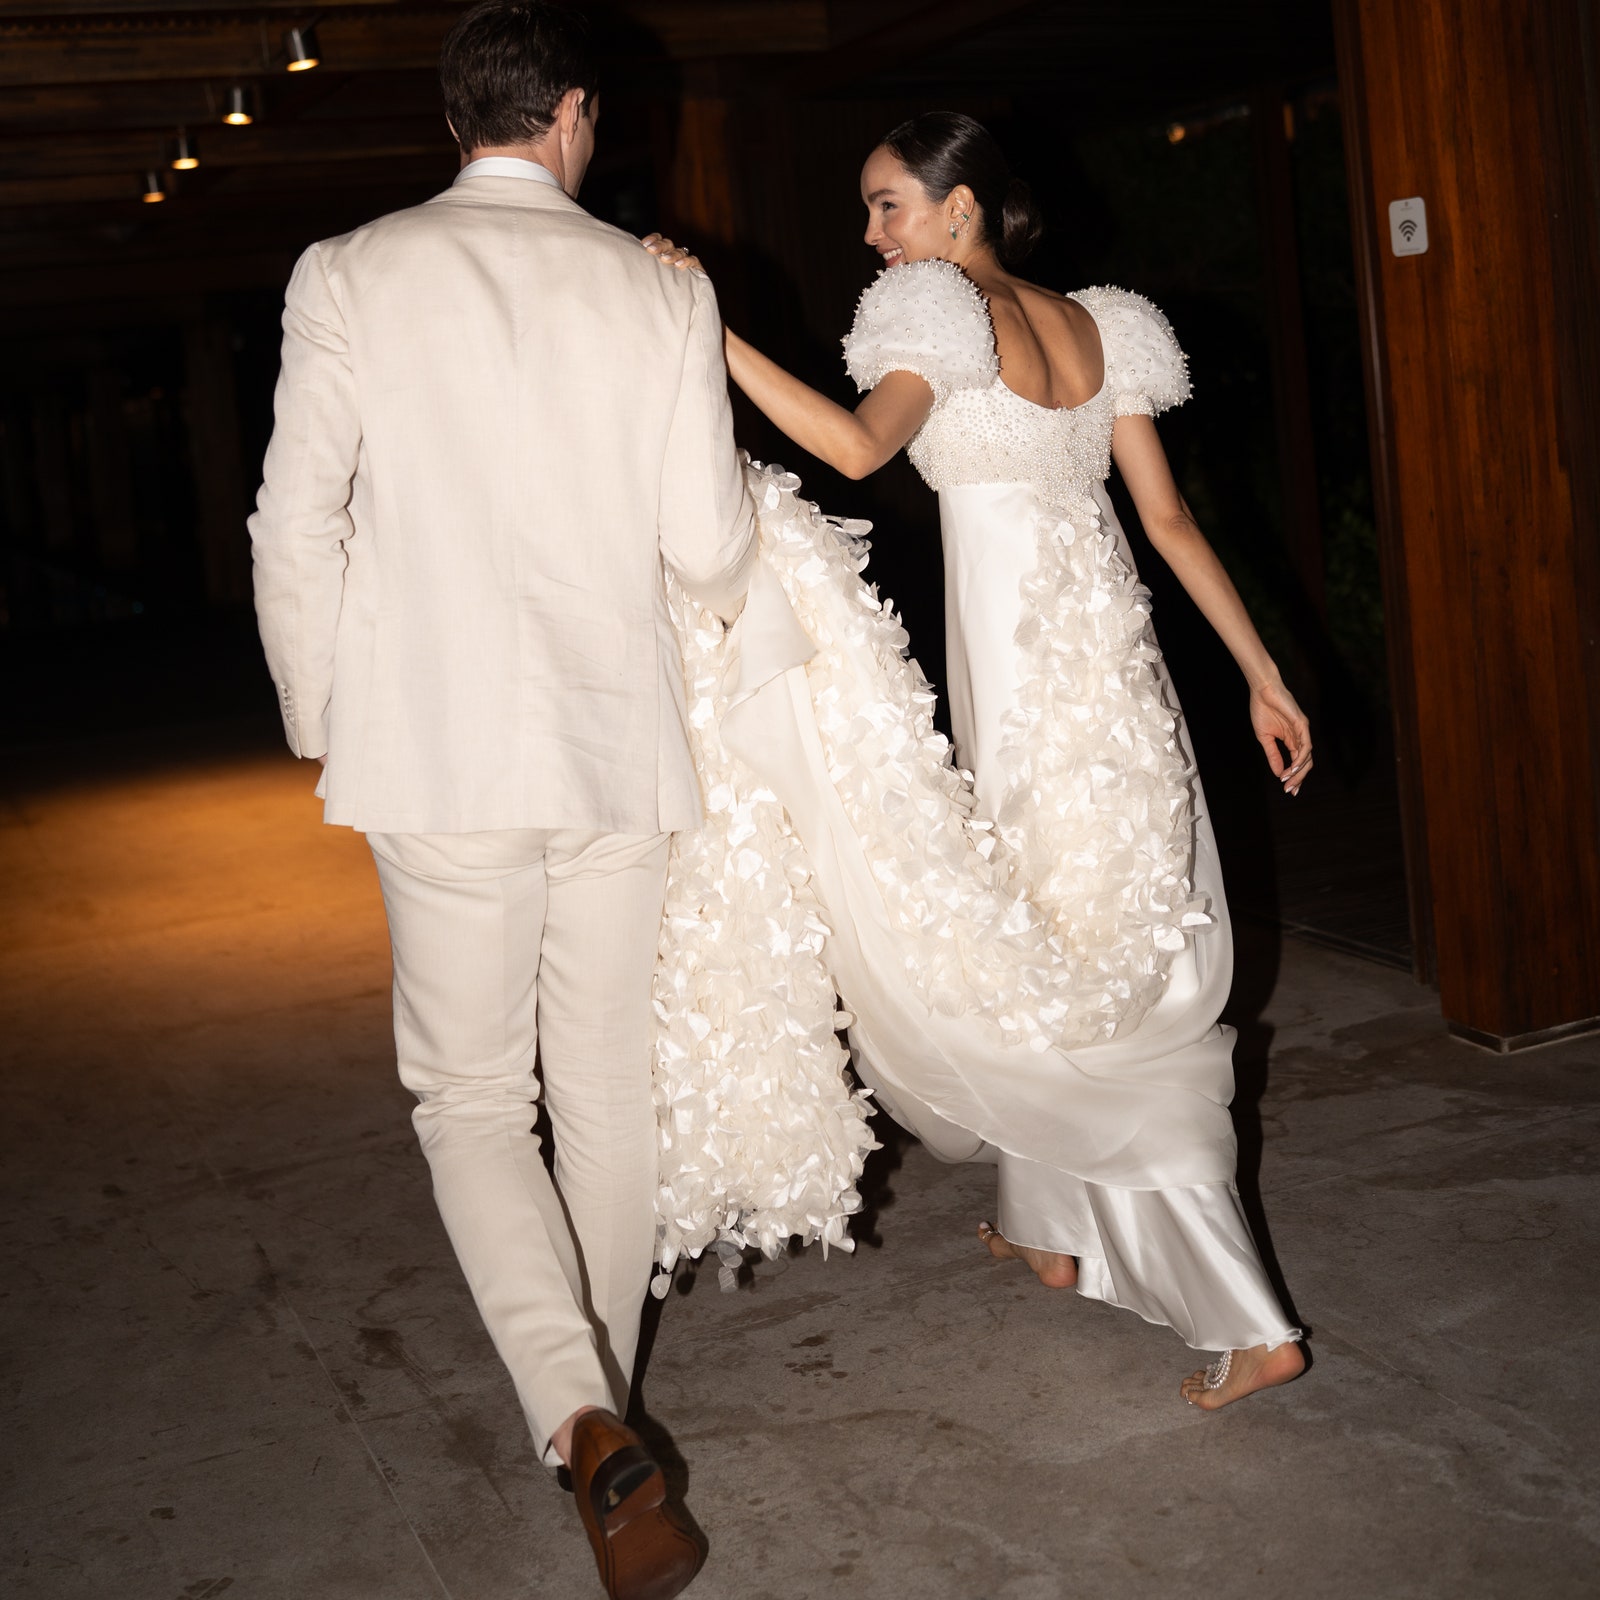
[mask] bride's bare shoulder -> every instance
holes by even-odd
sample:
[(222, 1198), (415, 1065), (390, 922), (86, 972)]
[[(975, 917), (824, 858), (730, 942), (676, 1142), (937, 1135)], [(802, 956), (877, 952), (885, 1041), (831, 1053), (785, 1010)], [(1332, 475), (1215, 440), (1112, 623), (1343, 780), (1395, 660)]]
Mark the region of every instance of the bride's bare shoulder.
[(1017, 307), (1042, 345), (1058, 359), (1091, 361), (1101, 348), (1096, 321), (1087, 308), (1071, 295), (1016, 279), (1012, 285)]
[(1093, 319), (1083, 305), (1071, 295), (1035, 284), (1017, 280), (1014, 285), (1019, 301), (1031, 312), (1036, 310), (1064, 321), (1076, 328), (1092, 325)]

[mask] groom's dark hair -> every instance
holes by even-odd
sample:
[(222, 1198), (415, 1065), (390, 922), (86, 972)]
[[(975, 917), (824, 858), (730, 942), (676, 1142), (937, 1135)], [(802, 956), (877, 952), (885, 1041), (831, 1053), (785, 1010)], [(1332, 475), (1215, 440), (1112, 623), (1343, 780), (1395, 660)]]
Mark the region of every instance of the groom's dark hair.
[(465, 13), (450, 30), (441, 49), (440, 78), (447, 115), (463, 150), (519, 144), (539, 139), (550, 129), (563, 96), (574, 87), (585, 91), (584, 114), (591, 114), (599, 80), (588, 19), (577, 7), (545, 0), (486, 0)]

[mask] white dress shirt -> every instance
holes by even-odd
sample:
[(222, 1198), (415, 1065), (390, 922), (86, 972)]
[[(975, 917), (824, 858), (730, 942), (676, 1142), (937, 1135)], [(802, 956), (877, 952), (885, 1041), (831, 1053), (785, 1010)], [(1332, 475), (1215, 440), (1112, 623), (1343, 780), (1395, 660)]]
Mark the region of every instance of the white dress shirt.
[(534, 161), (518, 158), (496, 156), (476, 158), (461, 169), (452, 183), (452, 187), (470, 177), (509, 177), (544, 183), (563, 190), (560, 179), (549, 169)]

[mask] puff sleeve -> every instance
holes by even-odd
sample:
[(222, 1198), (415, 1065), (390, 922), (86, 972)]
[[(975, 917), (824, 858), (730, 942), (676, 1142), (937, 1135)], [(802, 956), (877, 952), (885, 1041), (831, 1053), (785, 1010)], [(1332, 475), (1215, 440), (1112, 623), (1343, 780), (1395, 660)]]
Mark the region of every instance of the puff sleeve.
[(1096, 319), (1102, 335), (1107, 384), (1114, 397), (1116, 415), (1157, 415), (1186, 401), (1192, 393), (1185, 356), (1165, 316), (1151, 302), (1136, 293), (1114, 288), (1098, 288), (1076, 295)]
[(954, 263), (930, 259), (883, 270), (861, 297), (851, 331), (843, 341), (847, 371), (861, 392), (874, 388), (889, 371), (912, 371), (929, 383), (938, 403), (956, 389), (989, 386), (999, 371), (992, 325), (986, 304), (978, 289)]

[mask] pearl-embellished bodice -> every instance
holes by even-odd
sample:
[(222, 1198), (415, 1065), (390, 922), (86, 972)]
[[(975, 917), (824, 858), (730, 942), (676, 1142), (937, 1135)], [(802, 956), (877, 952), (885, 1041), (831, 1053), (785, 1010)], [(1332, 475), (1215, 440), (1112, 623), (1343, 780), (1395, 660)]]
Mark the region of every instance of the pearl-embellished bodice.
[(1000, 375), (992, 322), (983, 296), (954, 263), (928, 260), (886, 270), (864, 294), (845, 345), (847, 368), (862, 389), (873, 387), (890, 370), (910, 370), (923, 377), (934, 390), (935, 406), (907, 451), (927, 485), (937, 490), (975, 484), (1028, 483), (1045, 508), (1081, 508), (1110, 472), (1112, 431), (1117, 417), (1137, 413), (1153, 415), (1186, 399), (1190, 392), (1185, 359), (1163, 315), (1143, 297), (1115, 288), (1091, 288), (1070, 296), (1093, 317), (1101, 339), (1105, 375), (1100, 389), (1087, 403), (1071, 408), (1050, 408), (1030, 402), (1007, 387)]
[(1033, 485), (1043, 504), (1059, 509), (1076, 508), (1109, 473), (1111, 436), (1116, 414), (1112, 393), (1105, 384), (1092, 399), (1076, 407), (1055, 409), (1032, 403), (1013, 392), (998, 376), (987, 387), (955, 389), (937, 405), (907, 450), (923, 481), (936, 490), (976, 484), (1025, 482)]

